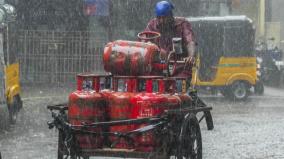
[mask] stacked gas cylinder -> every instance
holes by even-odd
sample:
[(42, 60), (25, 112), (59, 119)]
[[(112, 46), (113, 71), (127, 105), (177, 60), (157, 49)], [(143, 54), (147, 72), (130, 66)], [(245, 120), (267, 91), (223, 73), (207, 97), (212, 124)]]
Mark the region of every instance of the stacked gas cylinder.
[[(162, 75), (162, 69), (158, 69), (165, 67), (160, 62), (159, 53), (159, 49), (155, 44), (142, 42), (122, 41), (120, 40), (107, 44), (104, 51), (103, 58), (105, 71), (113, 74), (110, 76), (91, 74), (81, 74), (77, 76), (77, 90), (70, 94), (69, 101), (68, 120), (73, 125), (89, 124), (97, 122), (125, 120), (154, 117), (159, 117), (163, 115), (165, 110), (178, 108), (191, 105), (191, 97), (185, 94), (186, 90), (186, 79), (182, 78), (167, 78), (163, 76), (156, 76), (156, 74)], [(131, 142), (113, 135), (94, 135), (78, 134), (76, 137), (82, 150), (89, 150), (111, 146), (118, 149), (133, 149), (137, 151), (149, 152), (156, 148), (160, 143), (155, 138), (155, 132), (149, 132), (135, 136)], [(100, 132), (112, 132), (125, 133), (146, 126), (146, 124), (133, 124), (129, 125), (119, 125), (104, 127), (86, 128), (87, 131)]]

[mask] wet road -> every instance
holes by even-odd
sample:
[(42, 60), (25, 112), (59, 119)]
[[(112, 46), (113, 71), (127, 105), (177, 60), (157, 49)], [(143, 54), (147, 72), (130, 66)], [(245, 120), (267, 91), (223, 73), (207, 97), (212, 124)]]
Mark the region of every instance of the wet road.
[[(204, 99), (208, 105), (213, 107), (212, 113), (215, 126), (214, 131), (207, 131), (204, 123), (201, 124), (203, 143), (203, 157), (206, 159), (218, 159), (222, 158), (227, 159), (250, 159), (254, 158), (261, 159), (272, 159), (284, 158), (284, 117), (284, 89), (266, 88), (264, 96), (252, 96), (245, 102), (231, 102), (220, 96), (205, 96)], [(50, 118), (50, 114), (46, 109), (46, 105), (55, 104), (67, 101), (68, 90), (53, 90), (43, 89), (37, 90), (24, 89), (24, 109), (20, 112), (17, 124), (12, 126), (7, 125), (7, 111), (3, 105), (0, 109), (1, 124), (0, 139), (0, 150), (4, 159), (52, 159), (56, 158), (57, 152), (57, 131), (48, 129), (46, 123)]]

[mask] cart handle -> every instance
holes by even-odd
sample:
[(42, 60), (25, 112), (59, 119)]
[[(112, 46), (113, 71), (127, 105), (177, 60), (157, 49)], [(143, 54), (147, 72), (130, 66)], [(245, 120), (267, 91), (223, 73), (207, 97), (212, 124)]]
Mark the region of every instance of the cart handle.
[(52, 105), (48, 105), (47, 108), (48, 109), (52, 111), (55, 110), (62, 111), (64, 111), (68, 110), (68, 104), (66, 103), (62, 103), (60, 104)]
[(97, 122), (88, 124), (84, 122), (82, 124), (83, 127), (97, 127), (108, 126), (125, 125), (140, 124), (145, 123), (149, 123), (149, 124), (157, 122), (162, 120), (164, 119), (156, 117), (153, 117), (149, 118), (145, 118), (135, 119), (123, 120), (113, 121), (101, 122)]
[(178, 114), (191, 113), (195, 113), (203, 111), (208, 111), (212, 110), (212, 107), (209, 107), (205, 106), (207, 107), (194, 108), (190, 108), (176, 109), (166, 110), (165, 112), (168, 114)]

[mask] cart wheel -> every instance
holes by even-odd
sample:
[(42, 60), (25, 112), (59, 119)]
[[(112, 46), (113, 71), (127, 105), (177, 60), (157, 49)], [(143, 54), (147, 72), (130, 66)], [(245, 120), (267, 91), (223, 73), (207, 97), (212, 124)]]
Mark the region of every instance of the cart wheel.
[[(81, 157), (79, 157), (81, 156), (73, 155), (69, 158), (66, 159), (86, 159)], [(64, 159), (65, 159), (65, 158), (64, 157)]]
[(73, 156), (63, 156), (65, 157), (61, 156), (65, 159), (89, 159), (89, 157), (84, 157), (76, 155), (71, 155)]
[(187, 114), (185, 119), (182, 125), (180, 134), (179, 139), (179, 144), (180, 142), (176, 156), (173, 158), (182, 159), (202, 159), (202, 140), (201, 133), (198, 120), (194, 114)]
[(213, 130), (214, 128), (213, 119), (210, 111), (204, 111), (205, 118), (208, 131), (209, 130)]
[(65, 146), (64, 147), (64, 142), (65, 136), (63, 132), (61, 131), (63, 130), (59, 130), (58, 141), (58, 155), (57, 159), (89, 159), (89, 157), (83, 157), (79, 156), (75, 153), (67, 154), (67, 150)]
[(65, 138), (63, 133), (62, 130), (59, 130), (58, 141), (58, 155), (57, 159), (63, 159), (63, 157), (65, 153), (63, 152), (65, 152), (64, 149), (64, 142), (63, 144), (64, 138)]
[(89, 157), (82, 157), (75, 155), (70, 158), (71, 159), (89, 159)]
[[(214, 129), (214, 125), (212, 116), (210, 111), (204, 111), (204, 113), (203, 111), (206, 122), (207, 128), (208, 130), (212, 130)], [(197, 100), (196, 102), (196, 106), (199, 107), (206, 107), (206, 105), (197, 95), (196, 100)], [(201, 122), (200, 120), (199, 122)]]

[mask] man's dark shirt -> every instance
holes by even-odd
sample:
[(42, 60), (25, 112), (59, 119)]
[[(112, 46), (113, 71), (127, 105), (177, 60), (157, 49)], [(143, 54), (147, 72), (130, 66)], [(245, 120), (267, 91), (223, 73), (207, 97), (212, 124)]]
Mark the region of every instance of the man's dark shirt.
[[(172, 49), (172, 38), (177, 37), (178, 37), (182, 38), (182, 42), (184, 47), (188, 45), (190, 42), (194, 40), (193, 37), (194, 37), (193, 34), (191, 25), (185, 18), (179, 17), (175, 17), (174, 23), (174, 27), (173, 34), (168, 35), (170, 36), (161, 35), (161, 37), (158, 45), (159, 45), (160, 48), (164, 49), (167, 53), (171, 51)], [(151, 20), (150, 20), (146, 28), (145, 27), (145, 31), (153, 31), (161, 33), (161, 32), (158, 27), (158, 20), (159, 19), (155, 18)]]

